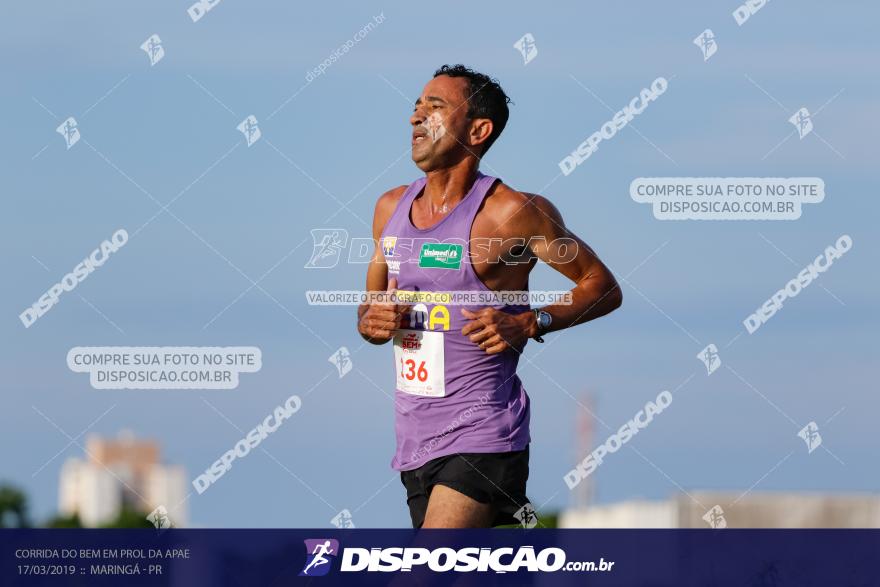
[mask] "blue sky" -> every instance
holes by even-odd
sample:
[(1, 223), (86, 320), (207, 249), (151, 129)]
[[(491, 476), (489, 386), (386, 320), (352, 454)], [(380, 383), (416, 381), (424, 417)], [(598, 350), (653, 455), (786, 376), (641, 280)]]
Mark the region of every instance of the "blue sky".
[[(673, 404), (623, 450), (609, 457), (594, 476), (598, 501), (665, 497), (679, 489), (756, 490), (877, 491), (879, 440), (870, 433), (880, 404), (873, 379), (876, 350), (876, 200), (877, 6), (867, 2), (791, 4), (770, 2), (740, 27), (732, 17), (736, 2), (505, 4), (503, 8), (460, 3), (418, 8), (406, 3), (344, 3), (331, 7), (223, 0), (195, 24), (186, 13), (188, 2), (127, 4), (47, 2), (4, 6), (3, 142), (0, 147), (4, 181), (2, 316), (3, 408), (0, 412), (0, 477), (25, 487), (38, 519), (55, 510), (59, 465), (82, 450), (72, 444), (35, 476), (35, 472), (112, 406), (90, 431), (111, 436), (124, 427), (161, 441), (166, 461), (184, 464), (193, 478), (243, 436), (226, 418), (247, 431), (292, 393), (307, 394), (301, 411), (262, 444), (277, 461), (258, 452), (241, 461), (210, 490), (189, 500), (190, 519), (203, 526), (322, 527), (342, 508), (351, 509), (357, 526), (406, 526), (403, 488), (389, 466), (393, 445), (391, 349), (361, 345), (351, 308), (314, 308), (305, 304), (304, 290), (362, 288), (363, 266), (307, 271), (311, 228), (345, 228), (351, 236), (368, 236), (373, 204), (381, 192), (419, 177), (407, 153), (411, 104), (438, 65), (461, 62), (497, 77), (514, 101), (509, 125), (481, 167), (518, 189), (543, 193), (557, 205), (570, 228), (586, 240), (624, 281), (622, 310), (527, 348), (520, 372), (533, 402), (530, 498), (547, 509), (563, 508), (571, 499), (561, 477), (581, 459), (574, 442), (576, 399), (590, 392), (600, 418), (615, 430), (663, 389), (678, 389)], [(71, 346), (259, 346), (264, 367), (230, 391), (97, 391), (64, 363)], [(795, 221), (707, 222), (657, 220), (627, 193), (634, 177), (822, 177), (827, 195)], [(137, 231), (178, 194), (179, 198), (30, 329), (24, 329), (17, 315), (115, 230)], [(854, 248), (756, 333), (748, 335), (741, 322), (843, 233), (852, 236)], [(558, 162), (612, 116), (596, 97), (617, 111), (660, 75), (670, 81), (663, 95), (616, 136), (569, 176), (559, 176)], [(385, 20), (308, 86), (305, 75), (380, 13)], [(766, 155), (794, 129), (786, 119), (803, 105), (813, 112), (816, 135), (790, 139)], [(353, 350), (356, 369), (340, 380), (326, 357), (342, 344)], [(724, 366), (709, 377), (695, 355), (709, 342), (718, 345)], [(76, 117), (84, 141), (67, 150), (55, 129), (68, 116)], [(796, 431), (811, 420), (818, 424), (825, 448), (809, 454)], [(706, 28), (714, 30), (719, 50), (707, 63), (691, 41)], [(264, 137), (248, 148), (235, 125), (253, 113)], [(540, 266), (531, 280), (535, 289), (567, 288), (565, 279)], [(161, 37), (166, 56), (152, 68), (140, 46), (153, 33)], [(540, 52), (527, 66), (512, 44), (529, 31)], [(611, 432), (596, 422), (597, 444)]]

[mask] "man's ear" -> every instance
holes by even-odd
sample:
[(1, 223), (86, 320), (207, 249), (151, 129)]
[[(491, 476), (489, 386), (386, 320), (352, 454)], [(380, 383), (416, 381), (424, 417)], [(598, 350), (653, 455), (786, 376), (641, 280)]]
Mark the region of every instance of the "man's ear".
[(470, 145), (474, 147), (479, 147), (480, 145), (484, 145), (491, 135), (494, 129), (494, 126), (491, 120), (486, 118), (479, 118), (472, 121), (469, 135), (470, 141)]

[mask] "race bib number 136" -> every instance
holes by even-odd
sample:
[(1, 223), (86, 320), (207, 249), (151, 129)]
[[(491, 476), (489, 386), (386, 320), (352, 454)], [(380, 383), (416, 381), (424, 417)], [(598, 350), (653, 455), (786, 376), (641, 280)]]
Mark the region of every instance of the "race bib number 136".
[(428, 397), (445, 397), (444, 342), (442, 332), (401, 329), (394, 336), (394, 355), (396, 367), (397, 390), (410, 394)]

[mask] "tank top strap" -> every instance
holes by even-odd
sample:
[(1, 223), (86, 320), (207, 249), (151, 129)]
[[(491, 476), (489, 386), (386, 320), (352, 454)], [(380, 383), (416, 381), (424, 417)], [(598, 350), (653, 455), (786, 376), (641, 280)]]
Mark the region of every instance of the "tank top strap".
[(472, 223), (484, 199), (495, 183), (500, 178), (484, 175), (478, 172), (478, 175), (469, 195), (457, 206), (461, 209), (456, 210), (467, 229), (467, 234), (469, 234)]
[[(436, 231), (443, 232), (466, 230), (465, 234), (469, 234), (470, 227), (484, 199), (494, 184), (499, 178), (484, 175), (478, 172), (477, 176), (466, 197), (458, 203), (452, 212), (448, 222), (437, 225)], [(428, 178), (423, 177), (416, 180), (409, 185), (398, 202), (386, 228), (393, 226), (397, 231), (407, 232), (410, 226), (410, 213), (414, 199), (423, 191)]]
[(416, 196), (421, 192), (427, 181), (425, 176), (414, 181), (408, 186), (403, 195), (398, 202), (388, 222), (388, 226), (395, 225), (400, 225), (402, 228), (409, 224), (409, 216), (412, 203)]

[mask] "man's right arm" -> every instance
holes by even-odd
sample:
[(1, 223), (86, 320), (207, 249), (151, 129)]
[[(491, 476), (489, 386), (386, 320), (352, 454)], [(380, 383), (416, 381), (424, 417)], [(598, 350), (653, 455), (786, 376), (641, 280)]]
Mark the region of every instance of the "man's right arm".
[[(383, 293), (392, 285), (396, 288), (396, 279), (388, 280), (387, 266), (380, 242), (381, 235), (395, 208), (407, 187), (401, 186), (384, 193), (378, 200), (375, 208), (372, 228), (374, 244), (374, 251), (367, 269), (366, 288), (368, 295)], [(358, 331), (365, 340), (373, 344), (384, 344), (394, 336), (394, 332), (400, 325), (400, 317), (402, 309), (399, 305), (376, 303), (372, 300), (358, 306)]]

